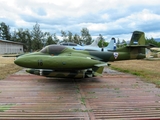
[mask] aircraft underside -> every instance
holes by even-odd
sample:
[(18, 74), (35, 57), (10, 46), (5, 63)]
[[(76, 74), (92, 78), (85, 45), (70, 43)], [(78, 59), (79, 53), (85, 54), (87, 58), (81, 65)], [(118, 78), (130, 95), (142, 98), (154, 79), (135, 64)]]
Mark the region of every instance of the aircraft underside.
[(47, 77), (51, 77), (64, 78), (80, 78), (78, 79), (85, 78), (93, 77), (97, 76), (96, 72), (93, 71), (91, 67), (90, 69), (81, 70), (73, 71), (57, 71), (50, 69), (27, 69), (26, 72), (33, 74)]

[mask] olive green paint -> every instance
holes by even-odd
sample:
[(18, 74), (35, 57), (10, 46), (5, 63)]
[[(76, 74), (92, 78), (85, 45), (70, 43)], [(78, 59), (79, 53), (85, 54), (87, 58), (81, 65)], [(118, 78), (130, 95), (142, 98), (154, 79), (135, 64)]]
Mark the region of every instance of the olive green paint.
[(95, 77), (96, 76), (102, 74), (104, 67), (107, 66), (107, 62), (114, 61), (126, 60), (137, 59), (141, 59), (145, 58), (145, 44), (144, 33), (142, 32), (135, 31), (131, 39), (130, 45), (129, 45), (125, 47), (121, 48), (111, 51), (103, 52), (105, 51), (84, 51), (76, 50), (64, 47), (65, 46), (55, 45), (51, 45), (47, 46), (40, 51), (39, 52), (31, 53), (19, 56), (14, 62), (18, 65), (30, 69), (26, 70), (26, 71), (32, 74), (40, 75), (48, 77), (77, 78)]

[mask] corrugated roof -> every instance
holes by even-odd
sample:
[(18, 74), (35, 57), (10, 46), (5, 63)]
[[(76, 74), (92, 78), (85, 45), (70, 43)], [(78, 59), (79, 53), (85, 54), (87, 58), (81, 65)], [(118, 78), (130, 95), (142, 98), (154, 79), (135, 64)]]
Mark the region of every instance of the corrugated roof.
[(4, 42), (16, 44), (23, 44), (23, 43), (11, 41), (9, 40), (4, 40), (0, 39), (0, 42)]

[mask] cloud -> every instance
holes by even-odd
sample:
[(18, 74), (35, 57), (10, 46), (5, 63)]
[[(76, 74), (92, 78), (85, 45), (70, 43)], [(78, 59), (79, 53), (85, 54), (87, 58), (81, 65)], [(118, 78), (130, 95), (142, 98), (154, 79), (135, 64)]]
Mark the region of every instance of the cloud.
[(34, 12), (38, 15), (41, 16), (46, 16), (47, 14), (44, 8), (39, 7), (39, 8), (31, 10)]
[(96, 0), (95, 1), (89, 0), (81, 0), (77, 1), (73, 0), (58, 0), (60, 1), (54, 0), (28, 0), (24, 1), (20, 0), (13, 0), (11, 1), (1, 0), (0, 3), (2, 5), (0, 8), (0, 22), (4, 22), (8, 25), (13, 29), (24, 28), (32, 29), (36, 22), (38, 23), (43, 31), (51, 32), (52, 34), (55, 33), (60, 35), (61, 30), (67, 31), (71, 31), (74, 35), (75, 33), (80, 34), (81, 28), (88, 28), (91, 35), (93, 36), (97, 36), (101, 33), (105, 38), (117, 36), (116, 37), (122, 36), (127, 37), (128, 35), (130, 40), (130, 33), (136, 30), (140, 30), (148, 33), (151, 37), (150, 33), (157, 37), (160, 32), (159, 26), (160, 22), (160, 1), (156, 0), (149, 1), (143, 0)]

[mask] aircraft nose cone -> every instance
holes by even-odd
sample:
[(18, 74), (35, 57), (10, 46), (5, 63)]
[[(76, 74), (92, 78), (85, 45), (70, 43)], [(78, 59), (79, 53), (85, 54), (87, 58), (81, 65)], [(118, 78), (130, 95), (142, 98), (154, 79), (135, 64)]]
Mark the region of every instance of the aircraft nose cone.
[(15, 59), (14, 63), (19, 66), (23, 66), (24, 61), (20, 58), (16, 58), (18, 59)]
[(24, 55), (22, 56), (17, 58), (14, 62), (16, 65), (27, 68), (37, 67), (37, 59), (36, 61), (35, 57), (31, 57), (25, 56)]
[(18, 58), (14, 60), (14, 63), (17, 65), (19, 65), (20, 60)]

